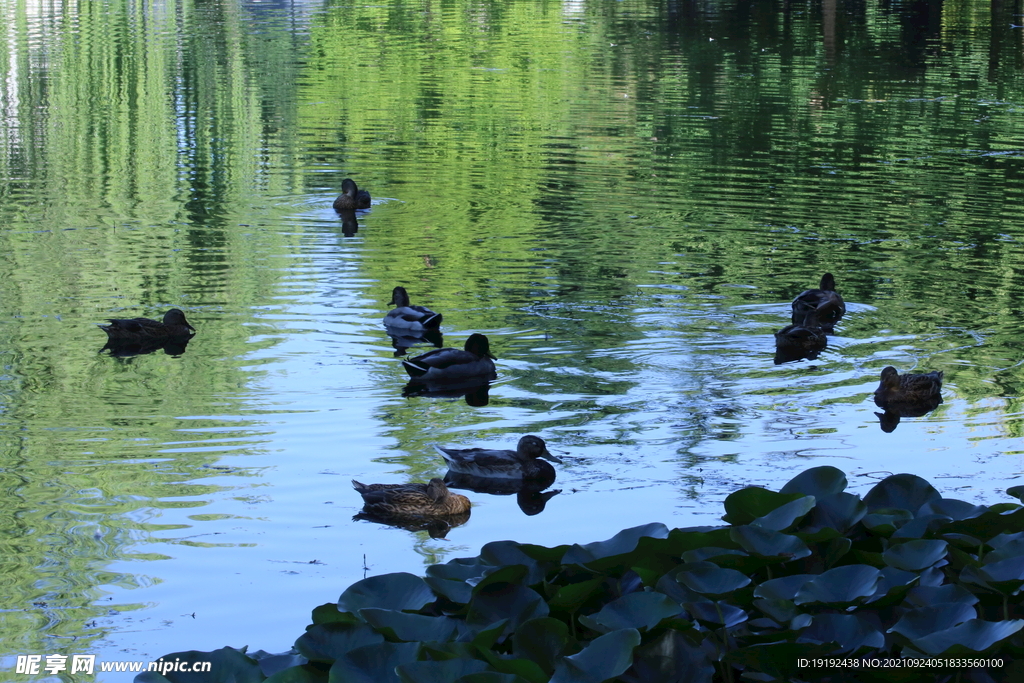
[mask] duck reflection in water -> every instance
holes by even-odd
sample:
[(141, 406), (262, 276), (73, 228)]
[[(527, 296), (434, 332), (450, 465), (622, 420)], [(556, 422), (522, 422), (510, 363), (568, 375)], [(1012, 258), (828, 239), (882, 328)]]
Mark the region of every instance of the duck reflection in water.
[(346, 237), (352, 237), (358, 232), (359, 226), (356, 216), (356, 212), (352, 209), (343, 209), (337, 211), (342, 221), (342, 234)]
[(353, 516), (353, 521), (365, 521), (415, 532), (426, 531), (432, 539), (445, 539), (448, 532), (452, 529), (466, 523), (470, 517), (469, 512), (441, 517), (433, 517), (417, 515), (385, 515), (362, 511)]
[(527, 517), (536, 515), (544, 510), (548, 500), (561, 492), (561, 489), (544, 490), (554, 482), (555, 477), (553, 468), (550, 479), (495, 479), (453, 472), (449, 470), (443, 479), (450, 488), (454, 488), (493, 495), (516, 495), (517, 504)]
[(175, 357), (183, 356), (191, 337), (155, 340), (126, 340), (108, 339), (106, 345), (100, 349), (100, 353), (108, 350), (111, 357), (126, 358), (153, 353), (157, 351), (163, 350), (165, 354)]
[(827, 345), (826, 325), (822, 323), (821, 315), (827, 316), (834, 325), (835, 319), (831, 318), (834, 309), (831, 303), (825, 302), (820, 309), (804, 310), (798, 320), (796, 312), (793, 313), (794, 323), (775, 332), (776, 351), (774, 361), (775, 365), (802, 359), (815, 360)]
[(881, 430), (890, 434), (898, 426), (901, 417), (920, 417), (930, 412), (942, 403), (941, 388), (943, 373), (939, 371), (899, 375), (895, 367), (889, 366), (882, 370), (879, 385), (874, 394), (874, 401), (877, 406), (883, 409), (885, 413), (874, 413), (879, 418)]
[(460, 384), (442, 383), (430, 383), (411, 381), (403, 387), (402, 393), (403, 397), (420, 396), (424, 397), (457, 399), (464, 397), (467, 405), (474, 407), (481, 407), (489, 405), (489, 382), (472, 382)]
[(394, 356), (399, 357), (405, 356), (409, 348), (419, 345), (429, 345), (438, 348), (443, 347), (443, 335), (440, 331), (432, 330), (426, 330), (418, 333), (409, 331), (395, 330), (389, 328), (387, 332), (395, 349)]

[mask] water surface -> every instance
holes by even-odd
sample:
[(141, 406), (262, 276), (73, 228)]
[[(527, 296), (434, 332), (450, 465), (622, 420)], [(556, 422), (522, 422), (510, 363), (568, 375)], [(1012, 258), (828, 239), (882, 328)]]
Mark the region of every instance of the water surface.
[[(0, 619), (0, 662), (20, 653), (99, 653), (102, 659), (151, 659), (175, 651), (233, 645), (284, 651), (303, 630), (311, 610), (368, 573), (422, 570), (501, 538), (550, 545), (606, 539), (622, 528), (655, 521), (677, 526), (717, 523), (725, 495), (745, 485), (777, 487), (808, 466), (833, 465), (846, 471), (856, 493), (893, 471), (920, 474), (948, 495), (974, 502), (1005, 502), (1021, 471), (1021, 342), (1024, 176), (1024, 54), (1012, 4), (705, 4), (644, 2), (344, 3), (74, 3), (62, 9), (0, 1), (6, 28), (0, 72), (0, 473), (7, 499), (1, 521), (6, 589)], [(443, 537), (351, 520), (362, 504), (349, 482), (425, 481), (446, 471), (430, 444), (512, 446), (524, 433), (538, 433), (564, 462), (544, 511), (528, 517), (512, 497), (471, 493), (472, 517)], [(444, 316), (444, 343), (458, 347), (474, 331), (490, 337), (500, 371), (486, 401), (402, 395), (407, 378), (381, 323), (396, 283)], [(775, 365), (773, 332), (789, 323), (789, 300), (832, 271), (849, 309), (818, 359)], [(200, 331), (183, 352), (114, 357), (96, 325), (108, 317), (156, 316), (180, 306)], [(942, 406), (883, 433), (871, 397), (884, 366), (945, 373)], [(330, 208), (345, 176), (372, 191), (375, 205), (350, 224)]]

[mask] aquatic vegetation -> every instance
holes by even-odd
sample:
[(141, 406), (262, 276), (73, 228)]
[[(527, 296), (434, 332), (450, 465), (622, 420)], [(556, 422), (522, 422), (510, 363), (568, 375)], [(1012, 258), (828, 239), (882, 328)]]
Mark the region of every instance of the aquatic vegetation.
[[(827, 466), (806, 470), (777, 491), (748, 486), (725, 499), (725, 525), (670, 529), (659, 522), (624, 530), (606, 541), (550, 548), (507, 541), (487, 543), (478, 555), (428, 567), (425, 578), (402, 572), (370, 577), (348, 587), (336, 602), (314, 608), (311, 623), (287, 655), (246, 654), (244, 650), (174, 653), (162, 659), (188, 661), (213, 659), (221, 664), (207, 680), (350, 681), (560, 683), (776, 680), (883, 680), (900, 673), (899, 680), (945, 681), (978, 667), (993, 681), (1017, 680), (1024, 668), (1020, 653), (1024, 647), (1024, 506), (1014, 501), (986, 507), (944, 497), (924, 479), (908, 474), (889, 475), (862, 497), (849, 493), (843, 472)], [(940, 658), (943, 666), (871, 669), (869, 659)], [(841, 670), (807, 664), (827, 657), (848, 662)], [(186, 679), (140, 674), (139, 683)], [(1024, 501), (1024, 485), (1007, 492)]]

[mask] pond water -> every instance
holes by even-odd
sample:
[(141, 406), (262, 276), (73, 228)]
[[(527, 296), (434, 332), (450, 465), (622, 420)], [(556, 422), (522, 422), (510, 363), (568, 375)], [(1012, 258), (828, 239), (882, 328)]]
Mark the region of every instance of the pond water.
[[(95, 653), (102, 660), (149, 660), (174, 651), (232, 646), (285, 651), (309, 622), (310, 610), (370, 573), (423, 570), (501, 539), (550, 545), (606, 539), (624, 528), (658, 520), (675, 526), (718, 523), (725, 495), (746, 485), (778, 487), (806, 467), (834, 464), (861, 494), (889, 472), (918, 473), (950, 497), (1001, 503), (1022, 473), (1024, 260), (1024, 77), (1020, 2), (753, 3), (417, 0), (376, 4), (278, 2), (30, 3), (0, 0), (4, 26), (0, 89), (0, 478), (4, 488), (0, 678), (7, 680), (16, 654)], [(472, 517), (443, 537), (351, 519), (362, 503), (349, 482), (423, 482), (447, 469), (430, 445), (511, 447), (526, 433), (538, 434), (564, 462), (543, 511), (527, 516), (512, 496), (470, 492)], [(444, 344), (459, 347), (473, 331), (489, 335), (499, 376), (484, 397), (405, 396), (406, 375), (381, 322), (397, 284), (444, 316)], [(832, 271), (849, 309), (817, 359), (774, 364), (774, 331), (789, 324), (791, 299)], [(111, 354), (97, 325), (109, 317), (157, 316), (180, 307), (199, 332), (185, 348), (139, 355)], [(871, 396), (886, 366), (944, 373), (943, 404), (884, 432)], [(346, 176), (374, 194), (372, 208), (344, 221), (330, 206)]]

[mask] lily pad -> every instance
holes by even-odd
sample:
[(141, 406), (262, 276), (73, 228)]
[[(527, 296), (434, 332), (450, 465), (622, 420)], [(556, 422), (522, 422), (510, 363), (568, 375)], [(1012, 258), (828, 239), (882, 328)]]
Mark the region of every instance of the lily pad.
[(358, 613), (360, 609), (368, 607), (395, 610), (418, 610), (435, 601), (436, 597), (422, 578), (408, 573), (392, 573), (367, 578), (353, 584), (343, 592), (338, 601), (338, 609), (344, 612)]
[(947, 630), (967, 621), (977, 618), (977, 610), (973, 605), (962, 602), (957, 603), (945, 603), (921, 607), (905, 612), (897, 623), (888, 630), (903, 636), (910, 641), (921, 638), (939, 631)]
[(396, 611), (373, 608), (364, 608), (359, 611), (360, 616), (375, 629), (382, 634), (390, 641), (414, 642), (434, 640), (446, 640), (456, 631), (458, 620), (442, 617), (433, 617)]
[(784, 561), (789, 561), (802, 558), (810, 555), (811, 551), (803, 541), (795, 536), (751, 524), (747, 525), (734, 527), (731, 536), (745, 550), (753, 555), (768, 558), (779, 558)]
[(677, 631), (667, 630), (654, 641), (636, 650), (632, 668), (619, 678), (628, 683), (711, 683), (714, 675), (714, 667), (706, 653)]
[(830, 642), (838, 645), (837, 653), (850, 653), (863, 648), (881, 648), (885, 641), (884, 635), (876, 628), (856, 615), (825, 613), (815, 615), (810, 625), (801, 630), (796, 642), (821, 644)]
[(780, 599), (792, 601), (807, 582), (813, 579), (818, 575), (810, 574), (796, 574), (762, 582), (754, 590), (754, 596), (769, 599)]
[[(188, 663), (211, 662), (210, 670), (216, 674), (220, 680), (229, 680), (239, 683), (261, 683), (265, 677), (257, 662), (245, 654), (244, 650), (228, 647), (208, 652), (188, 651), (169, 654), (160, 658), (165, 661)], [(211, 673), (205, 672), (201, 673), (188, 671), (170, 671), (163, 674), (162, 678), (173, 683), (209, 683)], [(147, 680), (140, 675), (135, 678), (139, 683), (143, 683)], [(151, 677), (150, 681), (160, 681)]]
[(795, 604), (820, 603), (843, 605), (850, 605), (862, 598), (872, 596), (881, 577), (881, 571), (868, 565), (847, 565), (829, 570), (805, 583), (794, 599)]
[(913, 641), (913, 646), (920, 651), (932, 655), (948, 654), (952, 655), (984, 652), (1000, 641), (1018, 632), (1024, 625), (1024, 620), (1010, 620), (995, 622), (972, 619), (951, 628), (928, 635)]
[(680, 569), (675, 575), (675, 579), (690, 589), (701, 594), (721, 595), (745, 587), (751, 583), (750, 578), (740, 572), (730, 569), (723, 569), (710, 562), (696, 562), (682, 564)]
[(302, 655), (315, 662), (333, 662), (352, 649), (384, 642), (384, 637), (366, 624), (354, 625), (329, 623), (314, 625), (295, 641), (295, 647)]
[(799, 493), (784, 494), (759, 487), (747, 487), (729, 495), (724, 502), (726, 513), (722, 519), (734, 525), (750, 524), (756, 520), (789, 503), (806, 497)]
[(814, 508), (816, 503), (814, 496), (804, 496), (780, 506), (768, 513), (750, 522), (750, 526), (756, 526), (777, 531), (781, 531), (789, 528)]
[(542, 617), (524, 621), (512, 636), (512, 651), (518, 657), (528, 659), (536, 663), (548, 676), (553, 672), (557, 659), (564, 653), (571, 642), (568, 628), (564, 622), (550, 617)]
[(804, 471), (794, 477), (780, 489), (780, 493), (786, 494), (797, 493), (816, 497), (819, 501), (844, 491), (848, 484), (846, 475), (840, 469), (830, 466), (818, 466)]
[(883, 558), (888, 565), (899, 569), (910, 571), (919, 571), (934, 564), (946, 556), (948, 544), (944, 541), (938, 540), (913, 540), (890, 546), (883, 554)]
[(450, 683), (465, 675), (479, 672), (488, 668), (487, 663), (477, 659), (451, 659), (440, 661), (419, 661), (403, 664), (396, 667), (396, 672), (401, 683)]
[(841, 533), (845, 533), (865, 517), (867, 513), (867, 507), (859, 497), (849, 493), (841, 492), (825, 498), (819, 498), (814, 508), (805, 520), (800, 530), (804, 533), (811, 533), (826, 528), (833, 529)]
[(562, 559), (562, 564), (577, 564), (584, 565), (593, 561), (623, 555), (631, 552), (636, 549), (638, 544), (642, 538), (649, 538), (664, 539), (668, 537), (668, 529), (663, 523), (652, 523), (624, 530), (606, 541), (595, 542), (584, 545), (574, 545), (567, 551)]
[(475, 595), (469, 605), (466, 621), (470, 626), (485, 627), (499, 620), (508, 619), (506, 633), (516, 630), (518, 625), (530, 619), (547, 616), (550, 610), (542, 596), (530, 588), (516, 584), (489, 585), (485, 590)]
[(394, 669), (399, 665), (416, 661), (420, 643), (395, 643), (385, 642), (353, 649), (337, 659), (331, 667), (331, 680), (342, 680), (348, 683), (398, 683), (399, 678)]
[(649, 630), (666, 618), (678, 615), (683, 611), (681, 605), (663, 594), (652, 592), (637, 592), (626, 595), (607, 604), (596, 614), (580, 616), (580, 623), (602, 634), (623, 629)]
[(915, 514), (925, 503), (939, 500), (941, 496), (938, 491), (922, 478), (911, 474), (896, 474), (885, 478), (873, 487), (864, 498), (864, 502), (869, 512), (873, 512), (880, 509), (903, 509)]
[(624, 629), (599, 636), (577, 654), (561, 658), (549, 683), (599, 683), (617, 677), (628, 669), (632, 663), (634, 650), (641, 642), (640, 633), (634, 629)]

